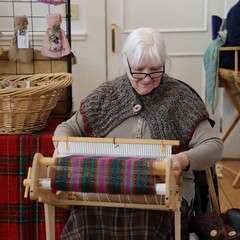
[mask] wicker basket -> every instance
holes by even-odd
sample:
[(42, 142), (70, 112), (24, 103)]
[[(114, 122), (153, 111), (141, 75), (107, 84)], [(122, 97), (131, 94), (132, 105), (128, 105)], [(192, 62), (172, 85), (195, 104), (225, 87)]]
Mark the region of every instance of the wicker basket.
[(40, 74), (16, 76), (0, 76), (0, 81), (12, 81), (17, 82), (19, 86), (26, 82), (32, 86), (28, 88), (19, 87), (21, 88), (10, 88), (0, 89), (0, 134), (27, 134), (41, 130), (45, 127), (46, 122), (52, 110), (56, 105), (63, 89), (71, 84), (73, 80), (72, 74), (68, 73), (54, 73), (52, 74)]

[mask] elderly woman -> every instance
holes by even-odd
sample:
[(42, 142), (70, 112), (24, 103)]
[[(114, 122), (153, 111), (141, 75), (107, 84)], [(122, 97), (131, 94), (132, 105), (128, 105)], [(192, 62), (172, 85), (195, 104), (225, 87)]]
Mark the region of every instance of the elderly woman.
[[(165, 44), (160, 33), (154, 29), (148, 28), (139, 28), (130, 33), (123, 48), (123, 61), (126, 73), (112, 81), (105, 82), (96, 89), (81, 102), (80, 108), (73, 117), (57, 127), (54, 135), (69, 136), (82, 136), (107, 137), (180, 140), (180, 146), (173, 149), (172, 160), (174, 169), (180, 171), (183, 177), (183, 200), (181, 209), (183, 218), (182, 223), (182, 239), (189, 239), (185, 221), (191, 212), (195, 194), (193, 170), (203, 170), (212, 166), (220, 159), (223, 147), (221, 140), (214, 132), (208, 120), (209, 116), (204, 104), (196, 93), (183, 83), (167, 75), (164, 68), (167, 57)], [(145, 239), (174, 239), (174, 224), (172, 212), (164, 212), (144, 210), (97, 207), (81, 207), (73, 207), (69, 219), (61, 235), (62, 239), (92, 239), (96, 240)]]

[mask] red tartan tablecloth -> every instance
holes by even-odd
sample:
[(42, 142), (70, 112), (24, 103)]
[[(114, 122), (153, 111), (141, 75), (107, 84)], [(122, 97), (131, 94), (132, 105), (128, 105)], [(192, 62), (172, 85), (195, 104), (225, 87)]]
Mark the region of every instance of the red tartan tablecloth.
[[(42, 131), (27, 135), (0, 135), (0, 239), (9, 240), (46, 240), (45, 229), (44, 208), (42, 203), (38, 203), (29, 199), (30, 198), (24, 199), (24, 190), (23, 181), (27, 175), (28, 167), (32, 165), (33, 156), (36, 152), (40, 152), (45, 156), (52, 156), (54, 149), (52, 141), (53, 132), (59, 123), (66, 119), (55, 119), (53, 118), (48, 120), (45, 129)], [(68, 211), (61, 209), (56, 209), (56, 239), (60, 239), (59, 235), (68, 217)]]

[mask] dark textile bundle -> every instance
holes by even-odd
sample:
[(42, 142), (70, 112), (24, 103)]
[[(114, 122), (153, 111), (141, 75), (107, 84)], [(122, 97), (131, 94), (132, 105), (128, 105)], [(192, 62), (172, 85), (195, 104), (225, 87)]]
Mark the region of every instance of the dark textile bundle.
[(189, 223), (191, 231), (195, 232), (200, 238), (202, 240), (239, 240), (240, 238), (240, 232), (238, 232), (229, 225), (226, 222), (225, 218), (225, 214), (221, 214), (217, 212), (213, 212), (211, 213), (206, 213), (195, 216), (191, 219)]
[(240, 232), (240, 209), (238, 208), (231, 208), (226, 211), (226, 220), (227, 224), (228, 224), (237, 231)]

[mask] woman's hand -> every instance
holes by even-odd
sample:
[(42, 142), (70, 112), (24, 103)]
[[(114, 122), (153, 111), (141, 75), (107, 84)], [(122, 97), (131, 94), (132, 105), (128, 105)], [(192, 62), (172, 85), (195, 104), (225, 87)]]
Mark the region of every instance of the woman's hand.
[(188, 170), (189, 168), (189, 161), (187, 156), (183, 153), (177, 153), (179, 154), (175, 154), (171, 155), (171, 157), (173, 165), (173, 170), (181, 172), (183, 170)]

